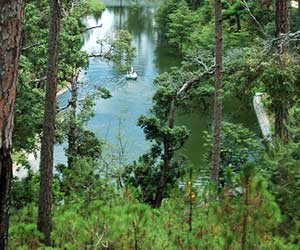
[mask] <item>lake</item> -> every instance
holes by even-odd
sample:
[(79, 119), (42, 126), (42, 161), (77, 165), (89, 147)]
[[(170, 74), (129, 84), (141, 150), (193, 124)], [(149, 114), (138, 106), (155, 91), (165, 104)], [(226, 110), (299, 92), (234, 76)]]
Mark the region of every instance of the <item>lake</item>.
[[(149, 113), (152, 103), (152, 97), (156, 88), (153, 81), (158, 74), (168, 70), (173, 66), (179, 66), (181, 57), (163, 41), (159, 37), (158, 32), (155, 27), (154, 15), (156, 9), (155, 4), (145, 4), (141, 7), (133, 8), (128, 3), (124, 2), (121, 8), (118, 1), (112, 1), (102, 13), (97, 16), (86, 17), (83, 21), (87, 27), (91, 27), (102, 24), (102, 28), (89, 30), (84, 36), (84, 45), (82, 49), (89, 52), (96, 52), (100, 50), (100, 46), (97, 41), (116, 30), (127, 29), (133, 37), (133, 45), (136, 49), (136, 56), (133, 62), (133, 66), (139, 76), (137, 81), (126, 81), (125, 76), (117, 71), (111, 63), (97, 59), (90, 59), (89, 67), (81, 73), (81, 81), (85, 83), (79, 90), (79, 98), (83, 98), (94, 89), (93, 85), (106, 87), (112, 93), (112, 98), (106, 100), (100, 99), (96, 100), (95, 115), (88, 124), (88, 128), (95, 132), (99, 138), (103, 138), (109, 145), (106, 149), (117, 156), (120, 151), (120, 143), (125, 147), (123, 158), (124, 162), (129, 162), (134, 160), (149, 149), (150, 145), (145, 140), (143, 132), (137, 125), (137, 120), (140, 115)], [(203, 131), (212, 129), (212, 107), (208, 111), (194, 110), (178, 117), (177, 123), (186, 125), (191, 131), (191, 137), (180, 153), (186, 155), (190, 162), (200, 169), (203, 162), (203, 154), (206, 149), (203, 145)], [(242, 124), (255, 132), (260, 133), (254, 111), (235, 100), (224, 100), (224, 120)], [(65, 163), (66, 159), (63, 149), (66, 145), (56, 145), (55, 150), (55, 163)], [(68, 100), (70, 93), (66, 92), (58, 98), (61, 106)]]

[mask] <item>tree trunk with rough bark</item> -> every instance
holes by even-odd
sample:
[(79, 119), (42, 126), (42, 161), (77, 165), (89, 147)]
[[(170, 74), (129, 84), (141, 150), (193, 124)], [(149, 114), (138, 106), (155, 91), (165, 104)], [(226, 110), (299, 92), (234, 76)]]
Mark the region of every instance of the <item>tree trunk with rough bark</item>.
[(12, 138), (14, 121), (16, 90), (16, 85), (18, 73), (20, 50), (24, 5), (24, 0), (0, 0), (0, 250), (7, 250), (8, 248), (9, 207), (10, 199), (9, 195), (12, 175), (12, 160), (11, 156), (12, 148)]
[[(276, 0), (275, 5), (276, 36), (279, 38), (284, 35), (290, 32), (290, 0)], [(286, 125), (288, 120), (289, 100), (282, 100), (280, 107), (277, 107), (275, 111), (275, 134), (277, 137), (282, 139), (284, 143), (288, 143), (289, 139), (289, 133), (287, 130)], [(281, 61), (281, 54), (288, 52), (288, 44), (284, 44), (280, 39), (278, 45), (277, 52), (279, 55)]]
[(44, 118), (43, 133), (41, 151), (40, 176), (40, 188), (39, 201), (38, 220), (37, 224), (38, 230), (44, 234), (44, 243), (49, 246), (51, 245), (51, 241), (50, 237), (51, 231), (51, 217), (52, 195), (53, 160), (54, 137), (55, 127), (56, 105), (57, 80), (58, 62), (58, 50), (60, 26), (60, 5), (59, 0), (50, 0), (50, 4), (51, 14), (49, 26), (48, 49), (48, 64), (46, 86), (45, 105)]
[(214, 126), (213, 139), (212, 162), (212, 168), (211, 177), (214, 182), (218, 185), (219, 177), (220, 165), (221, 161), (220, 156), (221, 132), (222, 112), (222, 53), (222, 4), (221, 0), (216, 0), (214, 5), (215, 9), (215, 39), (216, 43), (215, 48), (215, 90), (214, 113)]
[(275, 9), (276, 33), (277, 37), (286, 34), (290, 31), (290, 0), (276, 0), (275, 5)]

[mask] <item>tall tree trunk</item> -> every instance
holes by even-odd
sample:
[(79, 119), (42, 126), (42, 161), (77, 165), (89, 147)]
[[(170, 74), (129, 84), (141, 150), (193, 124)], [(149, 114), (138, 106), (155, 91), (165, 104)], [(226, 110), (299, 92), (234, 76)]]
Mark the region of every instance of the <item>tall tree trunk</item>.
[(49, 26), (48, 51), (48, 62), (46, 86), (45, 106), (44, 117), (43, 133), (41, 151), (40, 176), (40, 186), (39, 203), (38, 220), (37, 224), (38, 230), (44, 234), (44, 243), (49, 246), (51, 243), (50, 237), (51, 231), (51, 217), (52, 195), (53, 158), (54, 138), (55, 127), (56, 105), (57, 80), (58, 62), (58, 50), (60, 26), (60, 5), (59, 0), (50, 0), (50, 4), (51, 14)]
[(216, 43), (215, 48), (215, 91), (214, 114), (214, 128), (213, 139), (212, 162), (212, 171), (211, 176), (213, 181), (217, 184), (219, 180), (220, 162), (221, 162), (220, 157), (221, 132), (222, 112), (222, 53), (222, 4), (221, 0), (215, 0), (215, 39)]
[(11, 157), (12, 147), (12, 138), (14, 121), (16, 90), (16, 84), (18, 75), (18, 71), (20, 51), (20, 45), (22, 29), (24, 5), (24, 0), (0, 0), (0, 250), (4, 250), (8, 249), (8, 237), (9, 215), (9, 205), (10, 201), (9, 197), (12, 174), (12, 161)]
[(276, 33), (277, 37), (286, 34), (290, 31), (290, 0), (276, 0), (275, 5), (276, 26)]
[[(275, 5), (276, 27), (276, 36), (279, 38), (284, 35), (290, 32), (290, 0), (276, 0)], [(285, 142), (283, 143), (288, 143), (289, 139), (289, 133), (287, 130), (286, 126), (288, 118), (289, 100), (282, 100), (280, 106), (276, 108), (275, 113), (275, 135), (280, 138)], [(280, 41), (278, 45), (277, 51), (279, 55), (281, 61), (281, 54), (288, 52), (288, 44), (283, 43), (283, 40), (278, 40)]]

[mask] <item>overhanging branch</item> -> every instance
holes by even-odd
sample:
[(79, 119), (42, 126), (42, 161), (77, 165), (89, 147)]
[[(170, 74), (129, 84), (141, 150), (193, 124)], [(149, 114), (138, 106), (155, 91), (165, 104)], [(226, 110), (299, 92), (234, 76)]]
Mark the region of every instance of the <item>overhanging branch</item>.
[(185, 82), (179, 90), (178, 92), (177, 90), (177, 97), (181, 96), (182, 95), (188, 91), (192, 86), (194, 84), (198, 82), (204, 77), (208, 75), (212, 75), (213, 74), (215, 70), (215, 66), (213, 66), (198, 76), (194, 77), (191, 79)]
[(84, 31), (85, 32), (93, 29), (100, 28), (104, 25), (101, 24), (96, 26), (86, 28)]

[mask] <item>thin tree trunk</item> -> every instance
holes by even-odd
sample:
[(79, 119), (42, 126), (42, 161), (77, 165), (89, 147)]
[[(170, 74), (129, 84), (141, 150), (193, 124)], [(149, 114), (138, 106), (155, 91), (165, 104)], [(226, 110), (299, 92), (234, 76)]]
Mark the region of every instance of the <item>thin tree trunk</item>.
[(213, 181), (217, 184), (219, 180), (220, 162), (220, 155), (221, 133), (222, 111), (222, 51), (222, 5), (221, 0), (215, 0), (215, 39), (216, 43), (215, 50), (215, 91), (214, 114), (214, 128), (213, 139), (212, 162), (212, 171), (211, 176)]
[(249, 208), (249, 202), (250, 184), (250, 180), (248, 176), (247, 175), (245, 182), (245, 199), (244, 201), (245, 211), (243, 215), (242, 232), (242, 236), (241, 249), (243, 250), (247, 250), (247, 238), (248, 226)]
[(190, 168), (189, 185), (188, 187), (189, 189), (188, 197), (189, 201), (189, 217), (188, 221), (189, 229), (189, 233), (191, 233), (193, 228), (192, 226), (193, 218), (193, 190), (192, 192), (193, 186), (193, 170), (194, 169)]
[(4, 250), (8, 249), (9, 207), (10, 199), (9, 195), (12, 175), (12, 160), (11, 156), (12, 148), (12, 139), (14, 120), (15, 107), (16, 89), (16, 85), (18, 73), (20, 50), (24, 5), (24, 0), (0, 0), (0, 250)]
[(47, 75), (46, 88), (45, 105), (44, 118), (43, 133), (41, 151), (40, 176), (40, 186), (39, 203), (38, 220), (37, 224), (38, 230), (44, 234), (44, 243), (49, 246), (51, 245), (50, 235), (51, 233), (51, 217), (52, 195), (53, 158), (54, 138), (55, 127), (56, 105), (57, 80), (58, 62), (58, 50), (60, 26), (60, 5), (59, 0), (50, 0), (51, 16), (49, 26), (48, 51), (48, 62)]
[(78, 88), (77, 83), (79, 74), (78, 73), (76, 68), (74, 68), (73, 77), (72, 76), (71, 86), (71, 90), (70, 111), (70, 122), (68, 134), (68, 159), (67, 164), (68, 162), (68, 167), (71, 168), (74, 158), (77, 152), (76, 143), (77, 134), (76, 117), (77, 108)]
[(240, 17), (237, 13), (236, 15), (237, 29), (237, 31), (241, 31), (241, 22)]
[[(284, 35), (290, 32), (290, 0), (276, 0), (275, 5), (276, 27), (276, 36), (279, 38)], [(280, 138), (285, 142), (283, 143), (288, 143), (289, 139), (289, 133), (287, 130), (286, 125), (288, 120), (289, 100), (282, 100), (281, 105), (275, 111), (275, 135)], [(281, 40), (278, 45), (277, 52), (280, 58), (283, 53), (288, 52), (288, 44), (283, 43)], [(281, 60), (281, 58), (278, 59)]]

